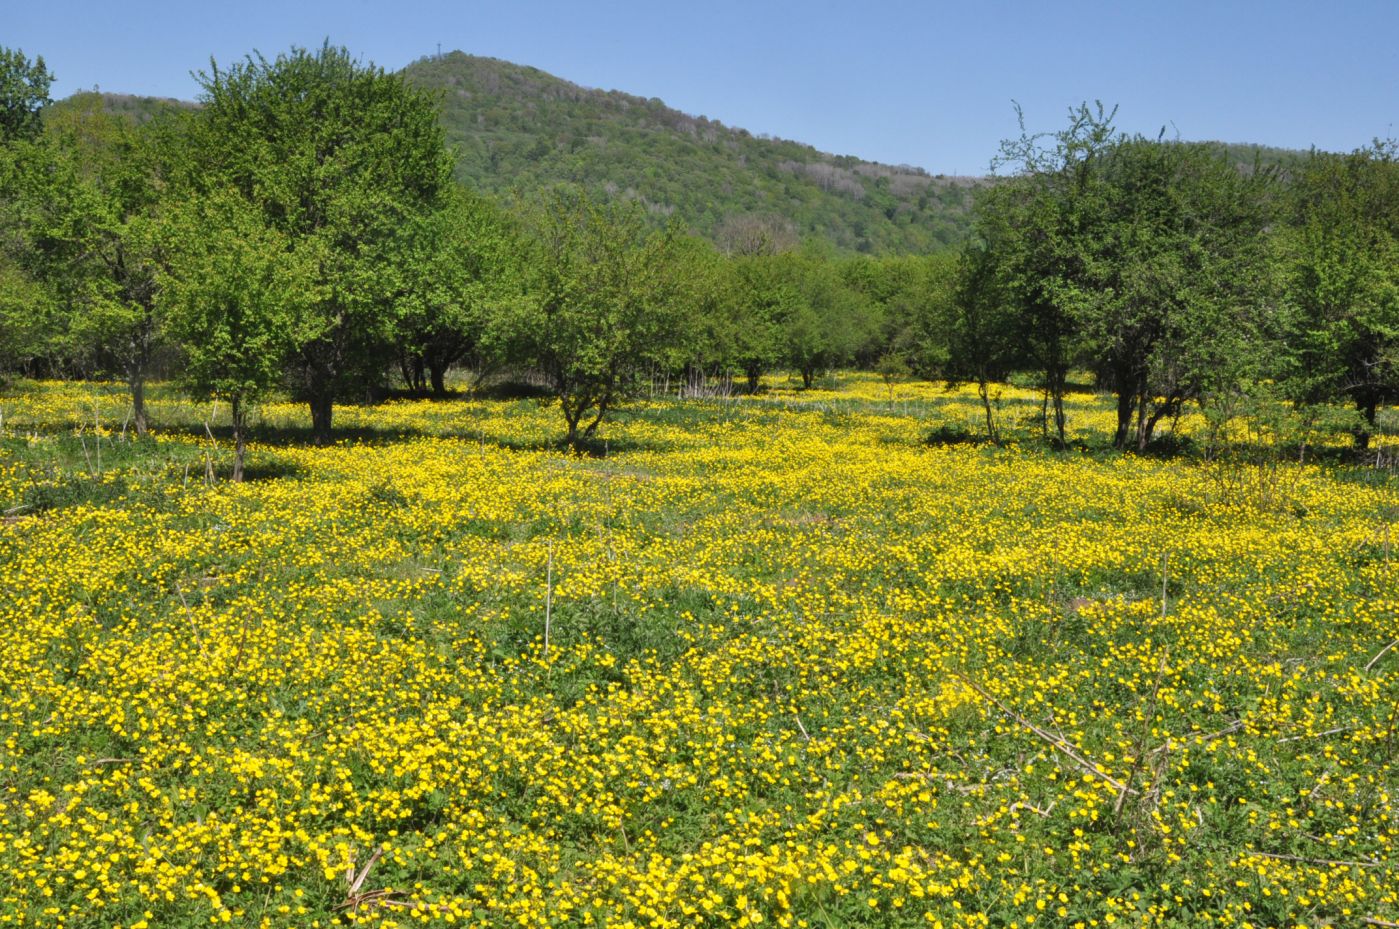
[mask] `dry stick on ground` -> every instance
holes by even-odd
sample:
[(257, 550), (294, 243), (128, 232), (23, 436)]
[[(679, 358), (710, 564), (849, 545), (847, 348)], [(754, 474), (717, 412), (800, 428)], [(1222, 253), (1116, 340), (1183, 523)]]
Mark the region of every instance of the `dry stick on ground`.
[(1047, 731), (1026, 719), (973, 681), (956, 671), (951, 671), (952, 675), (960, 680), (984, 699), (994, 704), (1015, 721), (1075, 763), (1084, 772), (1105, 782), (1119, 791), (1136, 795), (1140, 792), (1116, 779), (1096, 764), (1085, 757), (1072, 743)]
[(1285, 861), (1324, 866), (1337, 866), (1371, 868), (1381, 867), (1382, 863), (1378, 862), (1301, 857), (1292, 855), (1251, 850), (1244, 852), (1244, 854)]
[(554, 555), (554, 543), (552, 538), (549, 542), (546, 581), (546, 612), (544, 632), (543, 659), (547, 662), (549, 653), (551, 632), (553, 571)]
[(1399, 929), (1399, 923), (1371, 917), (1362, 917), (1361, 922), (1367, 925), (1379, 927), (1383, 927), (1383, 929)]
[(346, 879), (348, 889), (346, 899), (335, 909), (358, 909), (368, 895), (359, 892), (373, 866), (383, 856), (383, 849), (381, 845), (371, 855), (357, 874), (353, 861), (347, 866)]
[(1389, 652), (1399, 645), (1399, 639), (1395, 639), (1378, 652), (1365, 666), (1364, 671), (1368, 674), (1377, 663)]
[(1337, 734), (1351, 730), (1354, 726), (1350, 725), (1346, 725), (1315, 733), (1311, 733), (1288, 737), (1277, 740), (1277, 744), (1281, 744), (1313, 738), (1317, 738)]

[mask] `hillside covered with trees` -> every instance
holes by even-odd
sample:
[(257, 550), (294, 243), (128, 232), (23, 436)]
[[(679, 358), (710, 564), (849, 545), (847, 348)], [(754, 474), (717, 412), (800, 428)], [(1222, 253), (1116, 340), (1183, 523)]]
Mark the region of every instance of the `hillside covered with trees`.
[(412, 84), (443, 93), (443, 125), (449, 142), (458, 148), (457, 178), (489, 192), (537, 189), (561, 182), (575, 183), (596, 194), (625, 194), (641, 200), (654, 215), (675, 215), (700, 233), (722, 242), (756, 221), (769, 221), (794, 238), (819, 237), (847, 251), (903, 253), (949, 247), (965, 237), (974, 179), (933, 176), (918, 168), (886, 165), (821, 152), (800, 143), (760, 136), (667, 107), (658, 99), (584, 88), (531, 67), (454, 52), (413, 62), (404, 72)]

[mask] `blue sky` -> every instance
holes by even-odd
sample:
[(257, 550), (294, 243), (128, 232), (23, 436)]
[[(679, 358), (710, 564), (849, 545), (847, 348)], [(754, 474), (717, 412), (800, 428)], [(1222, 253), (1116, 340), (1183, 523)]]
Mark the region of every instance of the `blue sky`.
[(1110, 2), (801, 2), (531, 2), (311, 0), (200, 2), (4, 2), (0, 44), (43, 55), (56, 77), (55, 96), (99, 85), (102, 90), (192, 98), (198, 89), (189, 72), (240, 58), (255, 48), (270, 56), (293, 45), (318, 46), (325, 38), (391, 70), (422, 56), (455, 49), (529, 64), (581, 84), (660, 98), (673, 107), (747, 129), (810, 143), (821, 149), (946, 173), (984, 174), (1001, 138), (1018, 133), (1011, 100), (1020, 101), (1031, 130), (1058, 129), (1070, 104), (1097, 99), (1119, 106), (1118, 126), (1128, 130), (1209, 139), (1348, 150), (1399, 132), (1399, 0)]

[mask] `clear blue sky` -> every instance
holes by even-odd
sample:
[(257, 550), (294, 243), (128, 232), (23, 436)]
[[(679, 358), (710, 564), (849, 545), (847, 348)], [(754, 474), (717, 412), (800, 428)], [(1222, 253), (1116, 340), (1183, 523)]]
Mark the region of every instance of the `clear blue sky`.
[(190, 71), (241, 58), (255, 48), (270, 56), (293, 45), (317, 46), (326, 38), (385, 68), (396, 69), (423, 55), (455, 49), (532, 65), (580, 84), (662, 98), (670, 106), (751, 130), (810, 143), (820, 149), (948, 173), (984, 174), (1001, 138), (1018, 133), (1011, 101), (1021, 102), (1031, 130), (1059, 128), (1071, 104), (1096, 99), (1119, 106), (1119, 127), (1154, 134), (1164, 125), (1181, 137), (1351, 150), (1378, 136), (1399, 136), (1399, 0), (1080, 2), (761, 2), (576, 2), (389, 0), (267, 0), (94, 2), (2, 0), (0, 44), (43, 55), (56, 76), (55, 97), (85, 89), (192, 98), (198, 91)]

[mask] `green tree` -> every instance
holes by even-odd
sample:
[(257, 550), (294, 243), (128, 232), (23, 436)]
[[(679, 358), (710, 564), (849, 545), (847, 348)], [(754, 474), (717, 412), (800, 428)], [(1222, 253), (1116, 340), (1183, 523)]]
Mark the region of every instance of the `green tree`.
[(599, 203), (578, 192), (557, 191), (545, 199), (529, 216), (533, 243), (530, 265), (532, 299), (521, 304), (507, 321), (515, 358), (542, 371), (559, 403), (567, 426), (565, 442), (577, 451), (590, 441), (606, 414), (637, 391), (642, 373), (651, 365), (669, 363), (680, 331), (667, 287), (674, 236), (650, 230), (639, 207), (628, 203)]
[(184, 141), (181, 120), (173, 112), (139, 125), (127, 117), (108, 114), (99, 94), (85, 94), (70, 100), (50, 118), (47, 131), (54, 151), (73, 165), (73, 182), (81, 185), (81, 195), (68, 202), (83, 214), (72, 218), (80, 238), (77, 249), (61, 273), (76, 285), (68, 332), (73, 349), (126, 379), (131, 394), (133, 426), (139, 435), (148, 431), (143, 389), (166, 338), (157, 303), (157, 276), (162, 257), (158, 226), (174, 164)]
[(160, 303), (186, 359), (182, 379), (192, 396), (222, 399), (230, 404), (235, 453), (232, 480), (243, 480), (249, 411), (281, 380), (285, 353), (302, 334), (297, 330), (306, 324), (305, 306), (318, 298), (314, 251), (298, 255), (288, 234), (264, 221), (266, 217), (237, 192), (212, 190), (177, 209), (164, 226), (168, 261), (161, 280)]
[(816, 378), (832, 368), (850, 361), (878, 330), (878, 322), (869, 303), (842, 281), (836, 263), (823, 255), (789, 254), (783, 257), (782, 267), (797, 298), (783, 325), (784, 358), (789, 365), (798, 372), (806, 389), (811, 389)]
[(1043, 376), (1045, 433), (1052, 419), (1055, 441), (1062, 446), (1066, 441), (1063, 398), (1077, 347), (1076, 319), (1095, 254), (1100, 250), (1106, 188), (1103, 169), (1106, 157), (1119, 136), (1111, 124), (1115, 113), (1085, 104), (1071, 110), (1069, 127), (1054, 134), (1031, 134), (1022, 130), (1020, 138), (1003, 142), (997, 165), (1013, 165), (1016, 174), (977, 193), (975, 235), (997, 267), (993, 276), (1001, 293), (1016, 308), (1020, 335)]
[(726, 329), (732, 336), (732, 360), (744, 376), (748, 393), (758, 391), (762, 375), (779, 364), (783, 358), (783, 333), (800, 300), (793, 278), (786, 270), (792, 259), (785, 253), (741, 256), (733, 259), (733, 290)]
[(408, 235), (400, 237), (406, 253), (401, 264), (413, 272), (403, 276), (405, 290), (397, 296), (399, 361), (409, 390), (445, 395), (447, 369), (468, 358), (481, 367), (493, 355), (491, 317), (507, 304), (522, 299), (524, 286), (520, 236), (510, 219), (492, 202), (460, 189), (445, 197), (440, 209), (420, 215)]
[[(945, 313), (946, 360), (942, 370), (950, 385), (968, 380), (976, 384), (983, 411), (988, 439), (999, 446), (1002, 437), (996, 384), (1012, 371), (1025, 368), (1034, 362), (1022, 333), (1023, 322), (1015, 305), (1007, 296), (1000, 259), (991, 239), (974, 241), (963, 253), (959, 261), (953, 298), (940, 304)], [(977, 227), (982, 235), (1004, 234), (984, 221)], [(935, 321), (940, 315), (936, 311), (931, 316)]]
[(1356, 447), (1367, 448), (1378, 408), (1399, 395), (1399, 163), (1394, 142), (1381, 142), (1348, 155), (1314, 153), (1300, 169), (1291, 194), (1291, 223), (1286, 242), (1290, 293), (1298, 311), (1299, 362), (1291, 391), (1297, 399), (1311, 402), (1347, 400), (1365, 419), (1354, 435)]
[(41, 55), (30, 61), (21, 50), (0, 46), (0, 145), (18, 139), (33, 139), (42, 132), (42, 110), (50, 103), (49, 90), (53, 79)]
[(329, 442), (334, 401), (379, 380), (390, 359), (405, 295), (419, 271), (401, 237), (410, 234), (419, 218), (439, 208), (449, 188), (451, 164), (437, 119), (436, 99), (372, 65), (361, 65), (344, 49), (325, 45), (315, 52), (297, 48), (270, 61), (259, 54), (224, 71), (215, 64), (199, 77), (203, 91), (194, 133), (195, 166), (189, 180), (196, 194), (231, 186), (262, 218), (263, 223), (289, 239), (290, 248), (317, 268), (311, 299), (301, 304), (295, 342), (288, 351), (287, 377), (295, 395), (309, 403), (316, 441)]
[(1091, 221), (1096, 235), (1083, 245), (1084, 267), (1068, 288), (1084, 361), (1117, 397), (1116, 447), (1147, 447), (1160, 420), (1178, 415), (1187, 403), (1239, 376), (1241, 364), (1278, 333), (1268, 234), (1273, 211), (1273, 172), (1263, 169), (1241, 172), (1212, 146), (1132, 138), (1117, 139), (1102, 159), (1100, 194), (1092, 203), (1102, 212)]

